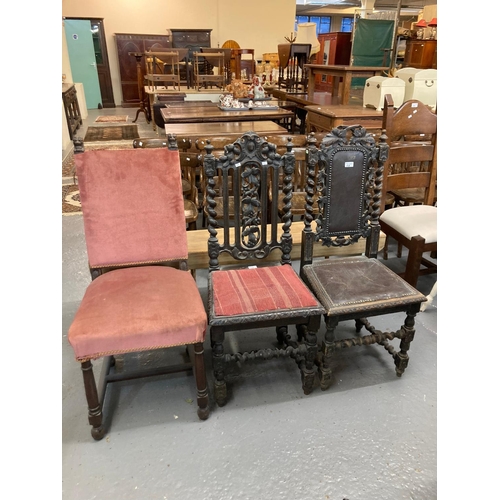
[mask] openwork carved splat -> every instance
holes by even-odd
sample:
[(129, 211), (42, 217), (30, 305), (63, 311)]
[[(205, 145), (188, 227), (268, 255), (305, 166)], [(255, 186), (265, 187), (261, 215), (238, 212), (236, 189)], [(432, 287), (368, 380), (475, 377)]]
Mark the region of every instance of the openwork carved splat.
[[(273, 249), (281, 248), (283, 253), (282, 262), (289, 262), (292, 245), (290, 232), (291, 222), (291, 204), (292, 176), (295, 165), (291, 142), (287, 147), (287, 152), (283, 155), (278, 154), (275, 146), (252, 132), (248, 132), (232, 144), (225, 147), (224, 154), (218, 158), (212, 154), (213, 148), (208, 140), (204, 165), (207, 182), (207, 194), (206, 198), (208, 218), (210, 269), (218, 269), (218, 256), (220, 252), (227, 252), (239, 260), (251, 258), (265, 258)], [(285, 206), (281, 231), (277, 230), (278, 218), (274, 213), (277, 209), (269, 205), (268, 192), (269, 187), (276, 196), (279, 188), (278, 182), (281, 173), (283, 177), (283, 191), (285, 195)], [(221, 197), (224, 205), (223, 222), (219, 225), (224, 228), (222, 243), (218, 238), (219, 223), (216, 218), (216, 197)], [(229, 221), (229, 208), (231, 202), (234, 207), (234, 220)], [(231, 225), (234, 229), (234, 234), (227, 229)], [(274, 222), (268, 226), (269, 220)]]

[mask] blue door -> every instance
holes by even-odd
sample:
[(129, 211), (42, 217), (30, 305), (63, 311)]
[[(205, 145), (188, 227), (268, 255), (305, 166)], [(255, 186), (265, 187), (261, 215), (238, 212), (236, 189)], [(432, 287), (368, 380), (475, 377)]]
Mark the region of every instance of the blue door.
[(83, 85), (86, 103), (88, 109), (98, 109), (102, 108), (102, 102), (95, 55), (94, 46), (91, 29), (91, 24), (89, 20), (83, 20), (65, 19), (64, 24), (72, 75), (74, 83), (82, 83)]

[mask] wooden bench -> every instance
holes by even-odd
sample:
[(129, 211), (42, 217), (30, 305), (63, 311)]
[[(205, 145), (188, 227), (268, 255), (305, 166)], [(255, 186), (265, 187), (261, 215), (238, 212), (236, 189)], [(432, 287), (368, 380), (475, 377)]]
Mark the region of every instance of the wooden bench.
[[(197, 230), (187, 231), (188, 249), (188, 266), (190, 270), (203, 269), (208, 269), (209, 260), (208, 251), (208, 242), (209, 234), (207, 229), (199, 229)], [(365, 250), (365, 239), (360, 239), (357, 243), (344, 247), (330, 247), (323, 246), (320, 242), (316, 243), (314, 251), (315, 257), (339, 256), (348, 256), (361, 255)], [(235, 265), (241, 265), (246, 266), (279, 261), (281, 256), (280, 251), (273, 251), (263, 262), (262, 259), (251, 259), (243, 261), (237, 261), (228, 254), (224, 253), (219, 256), (220, 266)], [(303, 221), (297, 221), (292, 223), (291, 230), (293, 244), (291, 254), (292, 260), (300, 260), (301, 246), (301, 236), (304, 225)], [(379, 244), (379, 250), (383, 249), (385, 242), (385, 235), (381, 232)], [(312, 225), (313, 232), (315, 229), (315, 221)]]

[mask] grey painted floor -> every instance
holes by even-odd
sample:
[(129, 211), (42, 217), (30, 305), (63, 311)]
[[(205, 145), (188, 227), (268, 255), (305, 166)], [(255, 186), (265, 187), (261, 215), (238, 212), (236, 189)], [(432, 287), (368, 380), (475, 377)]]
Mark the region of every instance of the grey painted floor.
[[(393, 360), (381, 346), (360, 347), (337, 352), (334, 371), (335, 383), (328, 391), (315, 390), (310, 396), (303, 396), (300, 375), (294, 361), (289, 359), (249, 362), (232, 368), (229, 379), (231, 391), (229, 403), (221, 409), (213, 403), (210, 345), (207, 338), (205, 347), (212, 411), (207, 421), (197, 419), (193, 376), (187, 373), (116, 383), (109, 387), (104, 409), (109, 429), (107, 436), (98, 443), (91, 438), (81, 372), (65, 335), (89, 281), (81, 215), (62, 216), (62, 498), (69, 500), (109, 499), (194, 500), (374, 500), (431, 500), (437, 497), (437, 297), (426, 311), (417, 315), (417, 333), (409, 351), (410, 363), (402, 378), (396, 378)], [(404, 320), (402, 315), (374, 318), (371, 322), (381, 330), (398, 328)], [(124, 365), (160, 363), (161, 353), (124, 358)], [(264, 345), (275, 338), (274, 330), (265, 330), (254, 337), (252, 344)], [(93, 110), (86, 121), (91, 123), (97, 114), (128, 114), (133, 118), (132, 110)], [(431, 275), (420, 278), (418, 288), (426, 295), (437, 278)], [(388, 266), (398, 271), (403, 265), (391, 245)], [(234, 349), (245, 349), (244, 335), (238, 333), (229, 341)], [(197, 271), (197, 282), (204, 299), (206, 295), (206, 272)], [(353, 324), (341, 324), (339, 335), (353, 336)], [(100, 365), (98, 360), (94, 365), (98, 377)], [(181, 355), (169, 352), (167, 356)]]

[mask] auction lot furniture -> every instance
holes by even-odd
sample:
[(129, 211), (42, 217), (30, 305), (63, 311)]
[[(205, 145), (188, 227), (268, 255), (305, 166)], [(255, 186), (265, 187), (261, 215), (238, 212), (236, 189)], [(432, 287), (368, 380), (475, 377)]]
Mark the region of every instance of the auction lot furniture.
[(381, 76), (383, 71), (388, 70), (389, 67), (353, 66), (321, 65), (323, 64), (305, 64), (304, 67), (311, 72), (308, 79), (308, 93), (309, 99), (313, 98), (315, 90), (315, 81), (316, 75), (325, 75), (333, 77), (333, 82), (331, 94), (339, 99), (339, 104), (346, 105), (349, 103), (351, 85), (353, 77), (364, 77)]
[[(276, 199), (279, 191), (278, 180), (281, 174), (284, 180), (283, 192), (291, 193), (291, 175), (294, 169), (294, 157), (291, 143), (283, 156), (275, 154), (276, 146), (249, 131), (225, 149), (225, 154), (217, 158), (212, 153), (212, 147), (208, 143), (204, 160), (204, 173), (207, 184), (206, 206), (208, 213), (208, 253), (210, 257), (208, 281), (208, 310), (215, 382), (215, 399), (219, 406), (225, 405), (228, 397), (225, 365), (231, 361), (243, 361), (257, 357), (265, 360), (281, 356), (289, 356), (295, 359), (301, 373), (303, 390), (306, 395), (312, 391), (315, 375), (316, 336), (324, 309), (298, 276), (291, 265), (290, 251), (292, 246), (290, 213), (285, 213), (281, 223), (276, 205), (269, 207), (267, 194), (269, 183)], [(224, 350), (225, 335), (237, 333), (251, 339), (256, 328), (275, 326), (280, 347), (274, 348), (272, 342), (268, 348), (250, 352), (232, 353)], [(234, 217), (230, 217), (227, 205), (221, 220), (214, 220), (215, 176), (222, 180), (221, 191), (226, 204), (231, 191), (234, 196)], [(232, 256), (235, 263), (243, 264), (249, 258), (260, 259), (260, 266), (229, 269), (221, 269), (218, 256), (226, 253)], [(304, 334), (305, 341), (299, 345), (293, 342), (287, 331), (288, 325), (297, 325)], [(267, 266), (264, 259), (271, 251), (281, 255), (281, 265)], [(234, 232), (234, 239), (229, 234), (231, 226)], [(271, 225), (268, 232), (267, 219)]]
[(306, 92), (308, 84), (308, 75), (304, 68), (309, 58), (311, 48), (311, 44), (307, 43), (289, 43), (287, 44), (278, 44), (279, 69), (278, 84), (278, 88), (282, 88), (289, 92)]
[(437, 252), (437, 207), (434, 206), (437, 168), (437, 115), (432, 112), (422, 102), (415, 100), (407, 101), (395, 112), (391, 97), (387, 95), (385, 105), (384, 126), (391, 141), (387, 168), (384, 174), (384, 191), (393, 195), (396, 201), (404, 205), (385, 210), (380, 217), (380, 226), (387, 236), (383, 258), (387, 258), (387, 241), (390, 236), (397, 241), (399, 255), (401, 245), (409, 249), (405, 271), (401, 274), (409, 284), (416, 286), (419, 275), (437, 272), (437, 264), (423, 257), (424, 252)]
[(172, 123), (165, 124), (165, 131), (167, 135), (172, 134), (186, 136), (193, 138), (209, 136), (230, 136), (234, 137), (241, 136), (243, 133), (251, 130), (259, 134), (287, 134), (287, 129), (271, 121), (246, 121), (242, 122), (186, 123), (176, 124), (178, 123), (170, 124)]
[(231, 53), (231, 49), (211, 48), (201, 48), (201, 50), (193, 52), (194, 60), (194, 73), (195, 87), (198, 91), (203, 87), (207, 88), (215, 85), (223, 90), (225, 85), (228, 81), (228, 76)]
[(329, 132), (340, 125), (349, 125), (358, 124), (369, 130), (373, 133), (381, 131), (383, 112), (371, 108), (367, 108), (362, 106), (350, 105), (313, 105), (304, 107), (307, 112), (306, 125), (307, 123), (307, 132), (319, 132), (324, 131)]
[(224, 111), (217, 107), (209, 107), (202, 106), (198, 107), (162, 108), (160, 111), (166, 124), (183, 123), (220, 122), (237, 122), (267, 120), (281, 120), (293, 117), (294, 113), (288, 110), (279, 108), (270, 110), (260, 109), (244, 109), (240, 111)]
[(137, 59), (134, 54), (141, 54), (147, 51), (162, 50), (172, 48), (171, 35), (142, 34), (122, 33), (115, 33), (115, 38), (116, 42), (120, 75), (120, 81), (122, 93), (122, 107), (137, 107), (142, 101), (141, 90), (143, 86), (142, 78), (138, 79), (139, 73), (137, 62), (140, 67), (140, 75), (146, 74), (146, 64), (145, 60)]
[[(308, 160), (309, 178), (303, 239), (303, 253), (301, 257), (301, 276), (321, 302), (325, 309), (326, 332), (318, 360), (321, 389), (325, 390), (332, 385), (332, 367), (335, 351), (344, 348), (369, 345), (378, 343), (386, 349), (394, 360), (397, 376), (401, 376), (408, 365), (408, 351), (415, 334), (415, 317), (426, 298), (404, 280), (377, 259), (380, 231), (379, 218), (381, 203), (384, 166), (390, 151), (384, 134), (378, 143), (360, 126), (339, 126), (324, 137), (318, 147), (313, 136), (308, 143)], [(319, 241), (329, 247), (343, 247), (358, 241), (360, 237), (366, 238), (365, 256), (314, 260), (314, 242)], [(400, 329), (396, 331), (379, 331), (366, 318), (404, 312), (406, 317)], [(369, 334), (345, 339), (334, 338), (339, 321), (354, 320), (357, 334), (365, 327)], [(313, 195), (316, 191), (319, 195), (318, 204), (319, 212), (314, 232), (311, 225), (313, 218)], [(390, 342), (394, 339), (401, 339), (399, 352)]]
[[(103, 405), (107, 384), (111, 382), (174, 372), (194, 368), (199, 419), (206, 419), (209, 415), (209, 405), (203, 354), (203, 345), (207, 323), (205, 308), (195, 281), (187, 269), (188, 252), (181, 186), (181, 173), (178, 151), (165, 148), (88, 151), (75, 155), (89, 265), (92, 281), (86, 291), (68, 332), (68, 339), (82, 368), (92, 436), (97, 440), (105, 436)], [(133, 353), (171, 348), (177, 350), (181, 346), (186, 346), (192, 363), (131, 372), (127, 363)], [(93, 373), (92, 359), (105, 358), (98, 389)], [(120, 371), (112, 370), (115, 355), (124, 355), (125, 370)], [(169, 147), (177, 147), (174, 140)]]
[[(180, 91), (181, 81), (180, 63), (186, 58), (188, 49), (171, 49), (163, 51), (151, 51), (144, 54), (146, 61), (146, 73), (145, 78), (147, 86), (151, 89), (155, 89), (158, 82), (167, 87), (170, 82), (175, 90)], [(187, 84), (187, 81), (181, 82)]]

